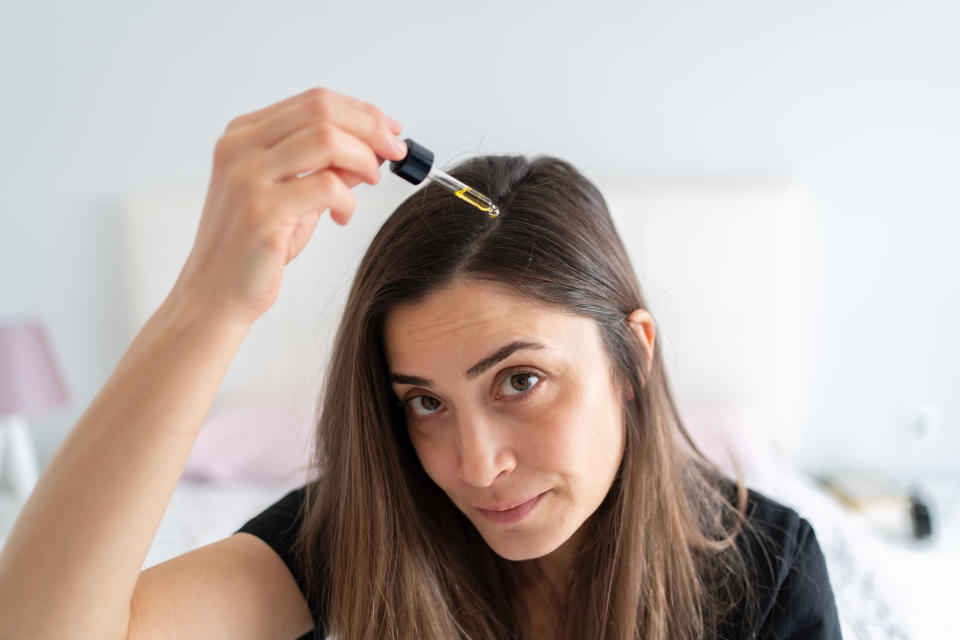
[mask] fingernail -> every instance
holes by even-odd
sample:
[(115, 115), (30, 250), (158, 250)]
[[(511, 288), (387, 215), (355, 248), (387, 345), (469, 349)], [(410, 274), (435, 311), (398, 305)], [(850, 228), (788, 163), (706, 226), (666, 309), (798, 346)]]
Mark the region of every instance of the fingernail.
[(399, 134), (402, 129), (402, 124), (394, 118), (387, 116), (390, 123), (391, 128), (395, 133)]
[(406, 155), (407, 150), (407, 146), (405, 142), (404, 142), (398, 138), (393, 138), (393, 145), (397, 152)]

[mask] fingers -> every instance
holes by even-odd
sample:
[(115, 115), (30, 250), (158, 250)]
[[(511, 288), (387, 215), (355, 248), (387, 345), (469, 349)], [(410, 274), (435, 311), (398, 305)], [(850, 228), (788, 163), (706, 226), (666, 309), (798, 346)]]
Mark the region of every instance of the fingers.
[[(294, 223), (313, 211), (317, 217), (328, 208), (335, 223), (346, 224), (355, 209), (356, 201), (350, 189), (361, 182), (377, 183), (380, 179), (379, 165), (386, 159), (402, 159), (406, 154), (406, 145), (397, 138), (402, 126), (371, 104), (321, 88), (314, 88), (265, 108), (237, 118), (231, 122), (215, 148), (214, 169), (218, 175), (259, 183), (269, 207), (289, 224)], [(299, 238), (308, 238), (314, 228), (297, 225), (297, 239), (292, 246), (294, 255), (300, 251)], [(252, 170), (236, 170), (243, 165)]]
[(286, 259), (286, 264), (289, 264), (302, 250), (308, 242), (319, 220), (320, 211), (311, 211), (300, 218), (295, 227), (291, 237), (291, 241), (288, 247), (288, 253)]
[(301, 178), (276, 185), (273, 201), (276, 209), (298, 220), (312, 211), (320, 213), (329, 208), (331, 217), (336, 222), (342, 225), (348, 222), (356, 207), (356, 199), (352, 190), (335, 170), (322, 170)]
[(265, 148), (271, 148), (303, 129), (322, 123), (330, 123), (350, 133), (367, 144), (381, 157), (397, 160), (402, 159), (406, 152), (406, 146), (397, 138), (402, 126), (371, 104), (324, 89), (313, 89), (284, 104), (280, 102), (275, 109), (264, 114), (244, 130), (244, 135), (248, 136), (251, 142)]
[[(262, 109), (235, 118), (228, 126), (240, 127), (262, 121), (267, 117), (290, 106), (301, 102), (313, 100), (322, 102), (327, 99), (336, 100), (349, 104), (360, 110), (372, 111), (375, 113), (379, 111), (369, 103), (354, 98), (322, 87), (315, 87)], [(403, 126), (397, 121), (387, 116), (392, 131), (399, 136)]]
[(376, 184), (380, 178), (378, 157), (370, 147), (358, 138), (332, 124), (321, 122), (300, 130), (285, 139), (267, 152), (262, 160), (264, 173), (264, 177), (279, 181), (309, 171), (335, 168), (351, 173), (372, 184)]
[(341, 180), (345, 183), (348, 188), (351, 188), (359, 184), (364, 181), (355, 174), (342, 170), (334, 169), (335, 172), (340, 176)]
[(235, 118), (228, 123), (227, 127), (227, 131), (241, 128), (260, 121), (271, 115), (307, 98), (313, 89), (311, 89), (269, 106)]

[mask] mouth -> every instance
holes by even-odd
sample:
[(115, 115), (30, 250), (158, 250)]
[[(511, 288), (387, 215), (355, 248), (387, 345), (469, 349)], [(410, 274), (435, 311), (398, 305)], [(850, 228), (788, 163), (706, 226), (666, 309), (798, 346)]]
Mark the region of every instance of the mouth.
[(512, 524), (518, 522), (531, 512), (549, 491), (549, 490), (535, 496), (528, 498), (500, 503), (495, 505), (489, 505), (485, 508), (474, 507), (477, 511), (489, 521), (496, 524)]

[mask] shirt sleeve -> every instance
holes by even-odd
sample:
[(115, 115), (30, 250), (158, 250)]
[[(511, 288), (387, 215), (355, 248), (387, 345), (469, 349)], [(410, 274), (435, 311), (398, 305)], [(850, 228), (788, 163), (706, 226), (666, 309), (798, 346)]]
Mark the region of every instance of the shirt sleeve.
[[(302, 518), (301, 508), (305, 495), (305, 486), (290, 492), (259, 514), (250, 519), (234, 533), (249, 533), (263, 540), (276, 552), (289, 569), (301, 591), (306, 596), (306, 584), (304, 572), (297, 562), (292, 549)], [(311, 604), (310, 608), (314, 623), (314, 631), (302, 636), (300, 640), (319, 640), (323, 637), (321, 633), (323, 629), (316, 608)]]
[(784, 547), (785, 554), (776, 569), (774, 597), (770, 602), (760, 628), (759, 638), (774, 640), (841, 640), (840, 625), (833, 592), (828, 576), (825, 559), (812, 527), (806, 519), (798, 518), (795, 536), (789, 536), (790, 543)]

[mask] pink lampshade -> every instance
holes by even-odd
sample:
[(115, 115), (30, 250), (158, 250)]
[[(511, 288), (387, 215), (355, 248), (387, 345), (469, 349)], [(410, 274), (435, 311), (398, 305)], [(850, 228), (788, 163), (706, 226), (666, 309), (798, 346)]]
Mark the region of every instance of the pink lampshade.
[(0, 416), (12, 414), (29, 414), (61, 406), (67, 401), (67, 393), (51, 350), (43, 327), (40, 322), (27, 320), (19, 322), (0, 324)]

